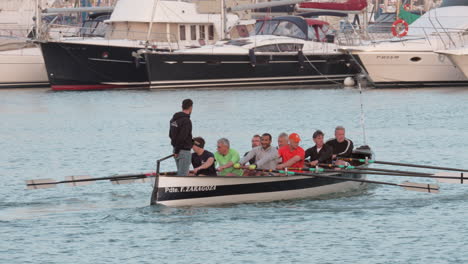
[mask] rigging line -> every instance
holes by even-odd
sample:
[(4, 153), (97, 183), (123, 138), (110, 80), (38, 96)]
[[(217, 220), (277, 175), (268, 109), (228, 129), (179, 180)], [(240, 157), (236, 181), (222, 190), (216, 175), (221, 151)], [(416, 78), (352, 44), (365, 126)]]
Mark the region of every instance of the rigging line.
[(362, 88), (361, 83), (358, 79), (358, 83), (360, 98), (360, 112), (361, 110), (360, 117), (360, 121), (363, 133), (363, 139), (364, 145), (367, 145), (366, 137), (365, 124), (365, 119), (363, 103)]
[(318, 73), (322, 76), (324, 76), (326, 80), (332, 83), (334, 83), (340, 86), (341, 86), (341, 83), (335, 81), (330, 79), (325, 75), (320, 72), (315, 66), (311, 61), (310, 63), (310, 61), (306, 55), (304, 53), (304, 56), (311, 67)]

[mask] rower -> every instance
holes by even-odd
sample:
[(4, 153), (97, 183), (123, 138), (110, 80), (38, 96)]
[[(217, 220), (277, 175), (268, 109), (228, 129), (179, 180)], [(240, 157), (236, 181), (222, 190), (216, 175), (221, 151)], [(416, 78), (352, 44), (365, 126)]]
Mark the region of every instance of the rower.
[(225, 138), (222, 138), (217, 141), (217, 151), (214, 155), (215, 157), (215, 161), (218, 166), (217, 171), (219, 172), (218, 175), (223, 176), (242, 176), (243, 172), (241, 169), (237, 169), (232, 166), (240, 161), (240, 157), (237, 151), (231, 148), (230, 149), (230, 144), (229, 140)]
[(335, 138), (333, 139), (329, 139), (325, 144), (333, 148), (333, 154), (332, 158), (335, 159), (338, 157), (347, 157), (347, 158), (351, 157), (353, 150), (353, 142), (349, 139), (345, 137), (345, 128), (342, 126), (337, 126), (335, 129)]
[(214, 165), (215, 161), (214, 154), (204, 149), (205, 141), (202, 137), (195, 137), (193, 140), (193, 144), (192, 148), (194, 152), (191, 159), (193, 168), (193, 174), (198, 176), (203, 175), (216, 176), (216, 170)]
[(278, 145), (277, 149), (281, 149), (280, 148), (288, 145), (288, 134), (284, 132), (280, 134), (279, 135), (277, 141), (278, 139)]
[(310, 157), (310, 161), (307, 165), (314, 167), (321, 163), (330, 164), (332, 161), (332, 157), (333, 151), (332, 147), (328, 146), (329, 145), (324, 144), (324, 139), (323, 141), (324, 133), (320, 130), (318, 130), (314, 132), (313, 136), (313, 140), (315, 144), (315, 146), (306, 150), (305, 154), (305, 158), (306, 158)]
[[(261, 146), (261, 139), (260, 135), (257, 134), (253, 136), (251, 142), (252, 145), (252, 149), (257, 148), (255, 147)], [(253, 156), (253, 157), (248, 160), (250, 161), (248, 161), (250, 165), (255, 164), (255, 156)], [(244, 156), (245, 157), (251, 151), (249, 151), (245, 153)]]
[(278, 152), (279, 157), (282, 158), (282, 163), (277, 165), (276, 168), (280, 170), (285, 168), (292, 167), (302, 168), (304, 165), (304, 159), (305, 153), (303, 149), (299, 146), (299, 142), (301, 141), (300, 137), (297, 133), (293, 133), (288, 136), (289, 144), (280, 148)]
[[(257, 170), (258, 169), (273, 170), (277, 167), (278, 152), (275, 148), (271, 146), (272, 141), (272, 137), (269, 133), (264, 133), (261, 137), (261, 145), (254, 148), (244, 157), (238, 162), (242, 165), (245, 165), (250, 159), (254, 158)], [(244, 175), (252, 175), (246, 171), (248, 173), (244, 173)], [(252, 164), (252, 162), (249, 163)], [(254, 175), (256, 174), (252, 173)]]

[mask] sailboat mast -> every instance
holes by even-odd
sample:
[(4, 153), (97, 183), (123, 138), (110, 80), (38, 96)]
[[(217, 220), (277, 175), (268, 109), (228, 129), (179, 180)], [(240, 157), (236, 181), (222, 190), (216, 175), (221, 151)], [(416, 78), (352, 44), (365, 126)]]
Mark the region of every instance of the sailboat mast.
[(153, 0), (153, 6), (151, 18), (147, 34), (147, 38), (146, 39), (148, 44), (150, 41), (150, 40), (152, 32), (153, 22), (156, 11), (157, 6), (159, 2), (159, 0), (155, 0), (154, 2)]
[(225, 0), (220, 0), (221, 16), (221, 31), (222, 29), (221, 38), (222, 40), (226, 39), (226, 28), (227, 20), (226, 15)]
[(364, 19), (363, 23), (362, 27), (363, 27), (364, 32), (368, 33), (367, 32), (369, 17), (369, 12), (368, 14), (369, 5), (367, 5), (366, 8), (363, 9), (363, 21)]
[(35, 11), (36, 15), (35, 26), (35, 31), (36, 39), (39, 39), (41, 33), (40, 31), (42, 18), (41, 13), (41, 1), (43, 0), (36, 0), (36, 7)]

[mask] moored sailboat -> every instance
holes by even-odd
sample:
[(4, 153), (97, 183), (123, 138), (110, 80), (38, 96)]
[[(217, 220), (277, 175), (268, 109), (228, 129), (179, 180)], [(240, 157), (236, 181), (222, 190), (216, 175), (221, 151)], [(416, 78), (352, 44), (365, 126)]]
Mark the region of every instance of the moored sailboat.
[(0, 51), (0, 88), (29, 88), (44, 87), (48, 86), (48, 82), (44, 62), (41, 51), (38, 47), (25, 45), (26, 47), (4, 51)]
[(170, 53), (147, 49), (138, 52), (145, 56), (150, 80), (150, 88), (156, 89), (193, 87), (198, 88), (226, 86), (233, 87), (237, 86), (294, 85), (325, 83), (334, 84), (358, 73), (359, 69), (353, 62), (349, 56), (339, 51), (337, 45), (333, 43), (333, 37), (328, 34), (328, 23), (319, 20), (307, 19), (296, 16), (287, 16), (257, 21), (255, 33), (248, 37), (241, 38), (193, 49), (178, 50)]
[[(213, 43), (220, 38), (221, 34), (220, 24), (221, 18), (220, 14), (199, 13), (195, 3), (172, 1), (146, 0), (136, 2), (131, 0), (118, 1), (110, 18), (103, 23), (108, 28), (102, 30), (100, 36), (73, 37), (41, 42), (42, 49), (52, 90), (98, 90), (120, 88), (146, 88), (148, 78), (144, 59), (132, 56), (136, 51), (149, 46), (154, 49), (170, 51), (185, 47), (198, 47), (202, 45)], [(238, 16), (232, 14), (227, 16), (227, 28), (232, 27), (239, 22)]]

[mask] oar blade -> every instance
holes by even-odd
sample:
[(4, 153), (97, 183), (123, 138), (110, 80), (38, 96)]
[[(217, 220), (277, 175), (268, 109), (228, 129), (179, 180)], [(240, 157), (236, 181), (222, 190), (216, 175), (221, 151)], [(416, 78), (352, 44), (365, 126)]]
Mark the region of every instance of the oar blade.
[(71, 181), (67, 183), (67, 185), (73, 187), (78, 186), (82, 186), (89, 185), (95, 183), (95, 181), (93, 180), (91, 180), (90, 181), (91, 177), (87, 175), (82, 175), (84, 176), (69, 176), (65, 177), (65, 181)]
[(140, 179), (134, 180), (135, 183), (147, 183), (151, 182), (151, 179), (149, 178), (142, 178)]
[(111, 179), (112, 184), (120, 185), (121, 184), (128, 184), (135, 183), (136, 179), (137, 180), (139, 179), (131, 178), (124, 179), (126, 178), (122, 179)]
[(139, 177), (137, 178), (129, 178), (115, 179), (111, 179), (112, 184), (123, 184), (140, 183), (144, 183), (151, 182), (151, 179), (146, 177)]
[(57, 185), (55, 180), (50, 178), (48, 179), (42, 179), (26, 180), (26, 185), (28, 190), (37, 189), (42, 189), (55, 188), (56, 186)]
[(439, 186), (435, 184), (426, 184), (420, 183), (406, 182), (401, 183), (403, 184), (398, 184), (398, 186), (402, 187), (407, 190), (412, 191), (424, 192), (433, 193), (439, 193)]
[(436, 178), (438, 182), (445, 183), (465, 184), (468, 184), (468, 174), (466, 173), (446, 172), (441, 172), (439, 173), (433, 174), (439, 178)]

